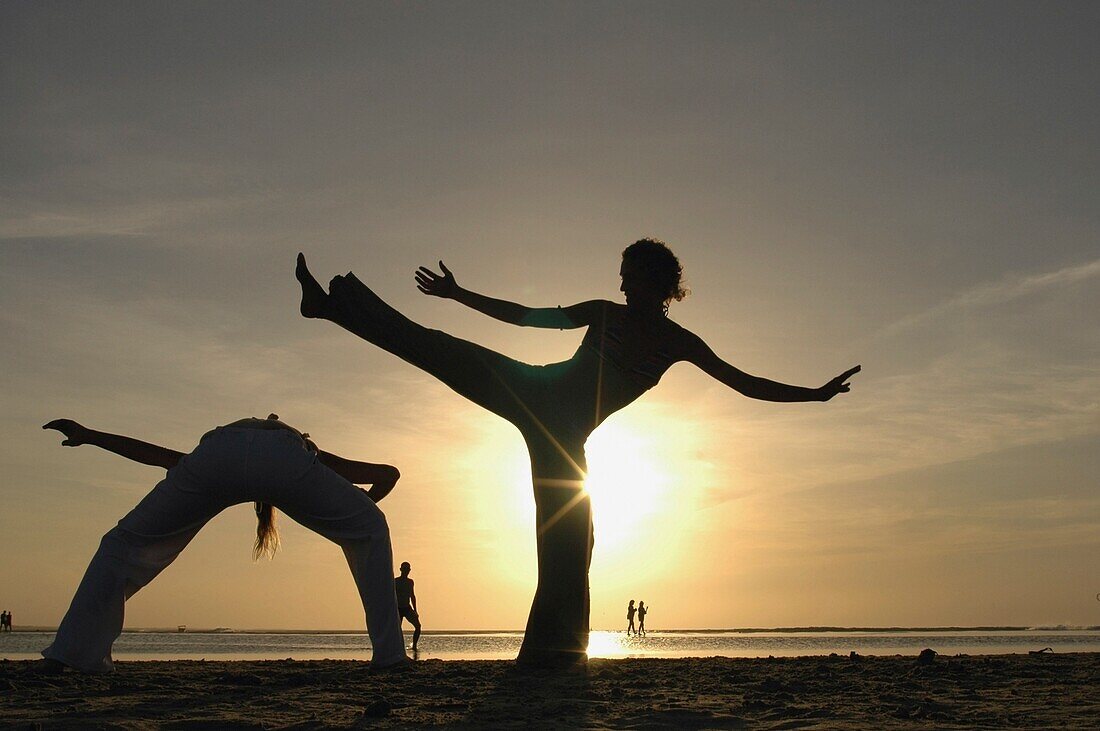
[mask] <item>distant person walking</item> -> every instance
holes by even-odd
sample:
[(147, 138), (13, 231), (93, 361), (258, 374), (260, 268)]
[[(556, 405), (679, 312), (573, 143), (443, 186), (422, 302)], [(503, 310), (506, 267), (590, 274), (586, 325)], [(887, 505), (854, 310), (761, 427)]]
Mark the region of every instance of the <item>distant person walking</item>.
[(626, 617), (628, 621), (628, 626), (626, 632), (628, 635), (637, 633), (635, 626), (635, 616), (636, 612), (635, 603), (633, 599), (629, 601), (627, 609)]
[(408, 620), (414, 629), (412, 641), (412, 649), (415, 653), (418, 648), (418, 642), (421, 632), (421, 625), (418, 614), (416, 598), (414, 588), (414, 582), (409, 576), (412, 565), (408, 562), (403, 562), (400, 566), (400, 576), (394, 578), (395, 592), (398, 604), (398, 609), (400, 617)]
[(644, 635), (646, 631), (645, 628), (645, 619), (648, 611), (644, 604), (644, 601), (639, 600), (638, 607), (638, 633)]
[[(363, 603), (372, 650), (372, 665), (382, 668), (406, 662), (392, 579), (392, 553), (387, 519), (375, 504), (392, 490), (400, 475), (395, 467), (346, 459), (319, 449), (307, 436), (272, 415), (268, 419), (246, 418), (207, 432), (190, 455), (124, 436), (94, 431), (66, 418), (49, 422), (43, 427), (64, 433), (63, 446), (93, 445), (137, 462), (166, 469), (168, 474), (116, 526), (107, 532), (86, 571), (52, 644), (42, 651), (45, 672), (60, 672), (65, 666), (92, 673), (112, 671), (111, 647), (123, 629), (124, 602), (168, 567), (208, 521), (229, 506), (254, 501), (258, 522), (253, 558), (274, 554), (278, 544), (273, 507), (342, 547)], [(373, 485), (367, 492), (353, 483)]]
[(0, 613), (0, 631), (12, 631), (12, 614), (6, 610)]
[[(440, 331), (426, 328), (404, 317), (352, 274), (333, 278), (327, 293), (310, 272), (301, 253), (295, 273), (302, 287), (301, 315), (328, 320), (430, 374), (461, 395), (513, 424), (524, 438), (530, 456), (536, 516), (537, 587), (517, 661), (537, 665), (566, 665), (585, 661), (589, 635), (589, 571), (593, 541), (591, 503), (583, 487), (586, 471), (584, 444), (595, 427), (653, 387), (674, 363), (687, 360), (721, 383), (751, 398), (781, 402), (827, 401), (849, 390), (848, 379), (860, 370), (857, 366), (815, 388), (790, 385), (747, 374), (718, 357), (701, 338), (668, 318), (668, 304), (685, 296), (680, 262), (664, 243), (647, 237), (624, 249), (619, 274), (626, 304), (594, 299), (563, 307), (531, 307), (490, 297), (461, 287), (441, 260), (438, 273), (422, 266), (414, 275), (417, 287), (424, 294), (452, 300), (508, 324), (553, 329), (587, 329), (579, 347), (568, 360), (546, 365), (530, 365)], [(583, 269), (587, 261), (569, 263)]]

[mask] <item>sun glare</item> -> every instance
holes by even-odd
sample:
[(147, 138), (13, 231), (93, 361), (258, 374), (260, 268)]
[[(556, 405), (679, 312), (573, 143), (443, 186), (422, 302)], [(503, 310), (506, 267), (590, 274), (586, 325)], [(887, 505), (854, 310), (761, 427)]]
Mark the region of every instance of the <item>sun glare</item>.
[(649, 518), (671, 499), (666, 490), (671, 481), (665, 468), (655, 456), (652, 447), (643, 436), (622, 425), (608, 423), (590, 438), (586, 447), (588, 470), (585, 486), (591, 497), (594, 517), (596, 543), (602, 549), (615, 549), (637, 539), (637, 532), (642, 529)]
[[(704, 495), (718, 483), (709, 455), (715, 450), (704, 427), (659, 404), (642, 404), (628, 414), (616, 415), (597, 428), (585, 445), (588, 473), (584, 486), (592, 501), (594, 530), (592, 573), (594, 618), (605, 625), (620, 614), (617, 603), (613, 613), (600, 602), (617, 601), (620, 594), (639, 580), (652, 583), (678, 570), (686, 556), (701, 550), (695, 540), (706, 528), (709, 517), (703, 509)], [(456, 458), (474, 473), (485, 473), (485, 465), (494, 465), (493, 478), (481, 481), (509, 487), (496, 493), (495, 509), (481, 509), (475, 525), (493, 536), (494, 546), (504, 546), (511, 559), (531, 554), (530, 560), (509, 560), (500, 568), (505, 578), (525, 587), (532, 581), (535, 512), (527, 454), (513, 437), (505, 449), (502, 435), (481, 435)]]

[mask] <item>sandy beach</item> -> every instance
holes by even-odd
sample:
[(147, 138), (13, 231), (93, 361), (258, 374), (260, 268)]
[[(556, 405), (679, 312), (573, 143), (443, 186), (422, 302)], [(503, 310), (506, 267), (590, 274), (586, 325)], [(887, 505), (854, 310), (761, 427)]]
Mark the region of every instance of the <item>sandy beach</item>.
[(349, 661), (172, 661), (120, 662), (114, 675), (35, 676), (28, 661), (0, 661), (0, 723), (6, 728), (194, 729), (198, 728), (321, 729), (438, 727), (831, 729), (840, 728), (1096, 728), (1100, 721), (1100, 653), (941, 657), (923, 665), (913, 656), (869, 657), (727, 658), (592, 660), (586, 671), (567, 674), (519, 673), (511, 661), (421, 661), (401, 673), (373, 674), (365, 663)]

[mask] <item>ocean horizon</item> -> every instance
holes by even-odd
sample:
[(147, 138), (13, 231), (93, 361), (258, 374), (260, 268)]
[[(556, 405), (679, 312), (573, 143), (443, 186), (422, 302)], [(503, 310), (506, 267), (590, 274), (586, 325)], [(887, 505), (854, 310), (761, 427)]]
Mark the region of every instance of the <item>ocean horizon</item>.
[[(593, 630), (588, 650), (592, 658), (770, 657), (846, 655), (915, 655), (927, 647), (945, 655), (1019, 654), (1033, 652), (1100, 652), (1100, 626), (1074, 627), (1052, 626), (920, 627), (822, 627), (699, 629), (653, 629), (643, 636), (628, 635), (622, 630)], [(287, 630), (177, 627), (173, 628), (126, 628), (114, 645), (115, 660), (369, 660), (371, 644), (364, 630)], [(419, 643), (418, 659), (465, 660), (506, 660), (515, 658), (523, 638), (522, 630), (440, 630), (424, 630)], [(0, 658), (11, 660), (33, 659), (53, 640), (53, 627), (28, 627), (0, 635)], [(411, 633), (405, 632), (407, 647), (411, 641)]]

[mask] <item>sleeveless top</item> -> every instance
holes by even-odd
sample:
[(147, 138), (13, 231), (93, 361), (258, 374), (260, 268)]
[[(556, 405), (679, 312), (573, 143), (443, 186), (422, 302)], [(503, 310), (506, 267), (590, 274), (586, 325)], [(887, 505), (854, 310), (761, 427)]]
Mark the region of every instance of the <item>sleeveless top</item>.
[(641, 361), (629, 363), (623, 340), (623, 318), (619, 318), (602, 329), (602, 337), (597, 326), (591, 326), (582, 343), (592, 350), (604, 361), (611, 364), (644, 390), (648, 390), (657, 384), (662, 376), (675, 361), (674, 356), (664, 348), (659, 348)]

